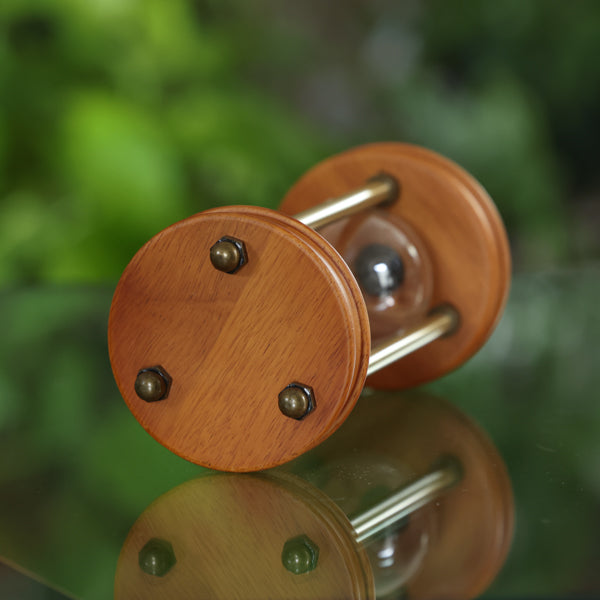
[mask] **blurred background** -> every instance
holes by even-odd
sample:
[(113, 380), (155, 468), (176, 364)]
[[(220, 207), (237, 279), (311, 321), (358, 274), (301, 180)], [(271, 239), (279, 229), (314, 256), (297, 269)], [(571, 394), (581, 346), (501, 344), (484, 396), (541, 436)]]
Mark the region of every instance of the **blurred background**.
[[(397, 140), (426, 146), (455, 160), (480, 180), (496, 201), (510, 235), (516, 278), (507, 320), (480, 356), (436, 387), (483, 422), (507, 459), (522, 512), (545, 509), (534, 527), (522, 518), (509, 571), (491, 592), (497, 596), (584, 593), (599, 589), (597, 570), (600, 550), (594, 531), (600, 523), (600, 466), (597, 355), (600, 236), (600, 4), (592, 0), (575, 2), (365, 0), (284, 2), (261, 0), (2, 0), (0, 7), (0, 305), (3, 331), (0, 360), (0, 551), (21, 559), (47, 578), (86, 597), (106, 597), (107, 580), (128, 527), (151, 499), (197, 469), (163, 452), (129, 417), (112, 380), (104, 339), (110, 297), (121, 271), (142, 243), (169, 224), (214, 205), (255, 204), (276, 208), (292, 182), (317, 162), (348, 147), (374, 141)], [(93, 541), (94, 561), (75, 551), (70, 564), (49, 550), (58, 538), (71, 550)], [(121, 525), (110, 532), (97, 520), (99, 509)], [(26, 536), (19, 517), (30, 519)]]
[(577, 263), (600, 255), (600, 179), (598, 172), (600, 113), (600, 8), (594, 0), (574, 3), (469, 0), (464, 2), (376, 0), (277, 2), (273, 0), (3, 0), (0, 12), (0, 281), (6, 283), (115, 281), (134, 252), (153, 234), (176, 220), (214, 205), (238, 203), (275, 206), (300, 174), (328, 155), (368, 141), (400, 140), (427, 146), (457, 161), (481, 181), (497, 203), (510, 231), (517, 270)]

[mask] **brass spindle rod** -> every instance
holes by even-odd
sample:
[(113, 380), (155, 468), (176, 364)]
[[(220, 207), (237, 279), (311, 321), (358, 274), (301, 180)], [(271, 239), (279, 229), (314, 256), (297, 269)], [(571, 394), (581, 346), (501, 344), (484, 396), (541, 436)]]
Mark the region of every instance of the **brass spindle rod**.
[(295, 215), (295, 218), (313, 229), (317, 229), (345, 217), (353, 215), (367, 208), (394, 201), (398, 198), (399, 188), (398, 183), (392, 176), (382, 173), (368, 180), (365, 185), (343, 196), (332, 199)]
[(451, 333), (458, 327), (459, 317), (457, 312), (452, 306), (442, 306), (431, 313), (419, 324), (398, 334), (385, 339), (372, 347), (367, 372), (367, 376), (371, 375), (403, 357), (417, 350), (435, 340)]

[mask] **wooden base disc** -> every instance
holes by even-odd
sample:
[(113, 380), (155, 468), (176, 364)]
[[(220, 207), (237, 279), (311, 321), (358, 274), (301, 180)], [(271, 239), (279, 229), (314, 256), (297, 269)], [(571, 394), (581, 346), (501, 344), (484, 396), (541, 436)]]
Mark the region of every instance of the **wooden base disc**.
[[(278, 212), (256, 207), (232, 207), (209, 210), (174, 225), (155, 236), (136, 254), (121, 277), (114, 296), (109, 319), (109, 351), (115, 379), (128, 406), (143, 427), (162, 444), (192, 462), (227, 471), (254, 471), (281, 464), (313, 447), (330, 434), (353, 407), (364, 384), (369, 355), (370, 333), (366, 308), (355, 279), (336, 251), (311, 229)], [(214, 269), (210, 259), (210, 247), (224, 235), (245, 241), (248, 262), (233, 275)], [(278, 408), (278, 393), (294, 381), (313, 388), (316, 408), (301, 421), (284, 416)], [(139, 370), (159, 366), (173, 379), (166, 399), (149, 403), (137, 396), (134, 386)]]
[[(306, 455), (279, 469), (303, 476), (307, 473), (326, 493), (335, 486), (343, 467), (347, 482), (357, 481), (352, 490), (352, 484), (346, 483), (345, 494), (336, 488), (336, 500), (345, 510), (356, 510), (362, 494), (381, 485), (382, 480), (394, 473), (407, 476), (407, 482), (427, 472), (446, 455), (456, 458), (462, 466), (463, 476), (459, 483), (413, 515), (408, 525), (399, 535), (411, 536), (411, 527), (419, 527), (427, 520), (435, 525), (429, 531), (428, 549), (419, 569), (406, 585), (409, 599), (467, 600), (478, 596), (490, 585), (504, 563), (512, 540), (514, 521), (514, 504), (511, 485), (502, 457), (484, 432), (453, 405), (433, 396), (415, 393), (397, 394), (373, 392), (361, 399), (348, 419), (334, 436)], [(351, 476), (353, 463), (357, 465), (355, 478)]]
[[(345, 516), (328, 498), (298, 479), (260, 475), (211, 474), (188, 482), (172, 490), (153, 503), (140, 517), (132, 528), (122, 548), (115, 577), (115, 600), (182, 598), (206, 598), (226, 600), (275, 598), (280, 599), (365, 600), (374, 599), (372, 572), (365, 551), (354, 542), (353, 532)], [(305, 573), (296, 574), (286, 570), (282, 562), (282, 552), (287, 541), (302, 535), (307, 536), (319, 551), (315, 568)], [(175, 561), (170, 570), (162, 576), (151, 575), (140, 568), (140, 554), (151, 539), (169, 543)]]
[[(439, 377), (459, 366), (480, 348), (492, 332), (504, 308), (508, 294), (510, 275), (510, 253), (505, 231), (498, 212), (485, 190), (466, 172), (454, 163), (433, 152), (410, 145), (394, 143), (381, 143), (356, 148), (333, 157), (315, 166), (291, 188), (280, 207), (281, 212), (293, 215), (334, 197), (340, 196), (362, 186), (367, 179), (383, 171), (395, 177), (401, 188), (399, 199), (385, 210), (405, 221), (419, 236), (426, 246), (433, 270), (433, 287), (431, 308), (447, 303), (453, 305), (461, 315), (460, 329), (451, 336), (434, 342), (368, 378), (367, 384), (377, 388), (395, 389), (411, 387)], [(347, 223), (352, 227), (352, 220), (362, 218), (359, 214)]]

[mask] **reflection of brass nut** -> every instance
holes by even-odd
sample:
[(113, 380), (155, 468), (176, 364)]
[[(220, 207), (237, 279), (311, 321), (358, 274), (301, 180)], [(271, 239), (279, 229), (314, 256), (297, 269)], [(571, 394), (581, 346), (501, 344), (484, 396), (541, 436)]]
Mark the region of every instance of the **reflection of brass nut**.
[(141, 399), (147, 402), (154, 402), (167, 398), (170, 388), (172, 380), (168, 373), (161, 366), (155, 366), (150, 368), (142, 369), (138, 374), (135, 383), (135, 392)]
[(288, 540), (284, 545), (282, 555), (282, 562), (285, 568), (292, 573), (298, 575), (310, 572), (316, 568), (318, 562), (319, 550), (318, 546), (306, 535), (301, 535)]
[(226, 236), (218, 240), (210, 249), (210, 258), (211, 262), (216, 269), (226, 273), (232, 274), (238, 271), (241, 267), (247, 263), (247, 255), (244, 242), (236, 238)]
[(139, 552), (139, 565), (143, 572), (158, 577), (163, 577), (170, 571), (177, 561), (171, 543), (159, 538), (151, 538)]
[(279, 393), (279, 410), (286, 416), (297, 420), (301, 420), (314, 410), (315, 406), (314, 393), (312, 387), (296, 382), (292, 382)]

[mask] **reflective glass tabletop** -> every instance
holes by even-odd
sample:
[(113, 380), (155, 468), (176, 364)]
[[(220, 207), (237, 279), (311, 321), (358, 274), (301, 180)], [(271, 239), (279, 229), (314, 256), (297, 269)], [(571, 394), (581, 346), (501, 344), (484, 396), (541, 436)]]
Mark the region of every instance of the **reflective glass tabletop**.
[[(158, 444), (139, 426), (121, 399), (112, 376), (106, 349), (106, 325), (112, 290), (107, 288), (40, 288), (5, 290), (0, 295), (4, 325), (0, 356), (0, 560), (69, 597), (89, 599), (112, 598), (119, 557), (133, 525), (153, 502), (184, 482), (207, 476), (207, 470), (182, 460)], [(600, 414), (597, 403), (600, 380), (597, 345), (600, 329), (597, 300), (600, 296), (600, 267), (517, 275), (504, 319), (484, 349), (459, 370), (425, 388), (427, 393), (439, 396), (483, 427), (506, 464), (513, 488), (515, 507), (514, 539), (505, 564), (483, 597), (496, 598), (570, 598), (597, 597), (600, 593), (598, 527), (600, 523)], [(377, 400), (378, 392), (365, 392), (359, 401), (359, 409)], [(61, 597), (26, 591), (24, 598)], [(9, 580), (9, 569), (0, 570), (0, 587)], [(331, 498), (343, 506), (343, 493)]]

